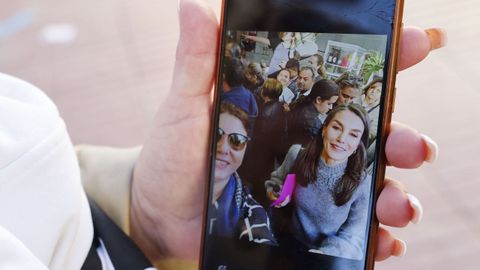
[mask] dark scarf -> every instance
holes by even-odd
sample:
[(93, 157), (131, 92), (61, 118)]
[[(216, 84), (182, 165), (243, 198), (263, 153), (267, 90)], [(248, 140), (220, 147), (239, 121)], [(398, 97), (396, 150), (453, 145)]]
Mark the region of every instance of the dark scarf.
[(214, 227), (213, 231), (218, 235), (232, 237), (232, 236), (236, 237), (236, 235), (240, 218), (241, 194), (241, 189), (239, 194), (239, 188), (242, 189), (238, 185), (237, 180), (234, 175), (232, 175), (224, 189), (222, 194), (216, 202), (216, 209), (215, 214), (216, 218)]

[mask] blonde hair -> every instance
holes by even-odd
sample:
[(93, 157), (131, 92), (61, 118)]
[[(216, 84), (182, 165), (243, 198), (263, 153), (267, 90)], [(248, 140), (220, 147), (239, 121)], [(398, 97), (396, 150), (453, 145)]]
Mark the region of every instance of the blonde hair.
[(282, 93), (283, 89), (282, 85), (278, 80), (273, 78), (268, 78), (265, 82), (262, 89), (262, 95), (274, 100), (278, 100), (278, 99)]

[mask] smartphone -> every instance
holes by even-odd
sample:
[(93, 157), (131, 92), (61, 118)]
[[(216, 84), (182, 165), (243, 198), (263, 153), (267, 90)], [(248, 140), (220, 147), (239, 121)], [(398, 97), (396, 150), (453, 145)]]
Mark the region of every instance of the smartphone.
[(396, 68), (404, 0), (224, 0), (222, 8), (221, 33), (210, 145), (209, 170), (201, 253), (200, 269), (373, 269), (378, 224), (374, 212), (376, 201), (384, 178), (386, 159), (383, 153), (394, 104)]

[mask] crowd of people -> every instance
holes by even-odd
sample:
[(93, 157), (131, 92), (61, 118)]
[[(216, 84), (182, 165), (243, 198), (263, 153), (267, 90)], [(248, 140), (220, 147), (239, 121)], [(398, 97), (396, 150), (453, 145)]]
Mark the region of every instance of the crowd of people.
[[(293, 242), (311, 252), (353, 259), (363, 259), (363, 254), (370, 194), (371, 177), (367, 169), (374, 159), (382, 84), (382, 78), (376, 76), (367, 82), (348, 72), (337, 78), (329, 78), (325, 70), (323, 57), (318, 53), (319, 48), (311, 37), (316, 35), (282, 32), (278, 34), (279, 43), (243, 34), (243, 39), (264, 43), (267, 47), (274, 43), (270, 65), (266, 66), (248, 59), (241, 46), (232, 40), (226, 46), (220, 93), (220, 114), (217, 133), (217, 144), (215, 168), (215, 195), (212, 202), (215, 210), (210, 216), (212, 233), (235, 238), (247, 238), (252, 241), (274, 245), (289, 244)], [(286, 226), (288, 232), (284, 234), (281, 227), (275, 225), (286, 222), (276, 219), (271, 204), (280, 197), (287, 174), (295, 174), (296, 180)]]

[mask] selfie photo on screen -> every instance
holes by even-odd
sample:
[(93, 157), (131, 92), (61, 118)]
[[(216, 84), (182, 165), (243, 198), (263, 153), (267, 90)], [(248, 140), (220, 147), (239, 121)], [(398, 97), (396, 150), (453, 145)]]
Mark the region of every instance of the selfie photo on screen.
[(213, 197), (211, 201), (207, 229), (211, 236), (277, 248), (292, 248), (320, 256), (329, 256), (358, 261), (364, 259), (367, 239), (368, 220), (378, 124), (387, 40), (385, 35), (243, 31), (227, 31), (219, 93), (220, 107), (216, 136)]

